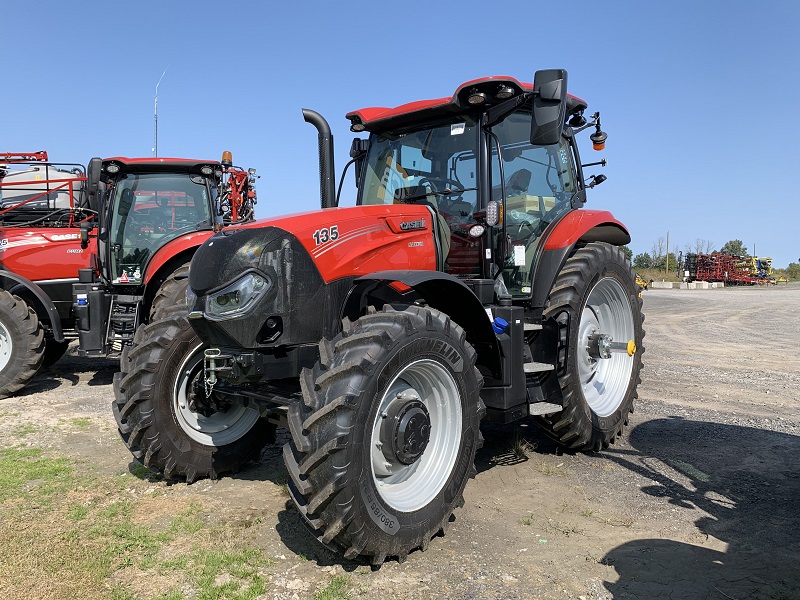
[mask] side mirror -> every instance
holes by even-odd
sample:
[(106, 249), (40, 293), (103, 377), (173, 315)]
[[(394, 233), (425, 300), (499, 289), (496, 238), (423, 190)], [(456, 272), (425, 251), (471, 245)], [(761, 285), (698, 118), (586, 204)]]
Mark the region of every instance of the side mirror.
[(84, 222), (80, 224), (80, 245), (82, 249), (87, 249), (89, 242), (89, 232), (93, 226), (89, 223)]
[(530, 142), (535, 145), (551, 145), (560, 141), (566, 115), (567, 71), (563, 69), (550, 69), (536, 72), (534, 78), (534, 91), (531, 133)]
[(98, 157), (94, 157), (89, 162), (87, 173), (87, 180), (89, 192), (92, 196), (96, 194), (102, 170), (102, 159)]
[(354, 138), (351, 147), (349, 155), (354, 162), (355, 168), (355, 183), (357, 189), (359, 186), (360, 178), (368, 146), (368, 141), (360, 138)]
[(99, 213), (99, 208), (98, 191), (102, 169), (102, 159), (98, 157), (94, 157), (89, 162), (87, 170), (88, 203), (90, 208), (97, 213)]

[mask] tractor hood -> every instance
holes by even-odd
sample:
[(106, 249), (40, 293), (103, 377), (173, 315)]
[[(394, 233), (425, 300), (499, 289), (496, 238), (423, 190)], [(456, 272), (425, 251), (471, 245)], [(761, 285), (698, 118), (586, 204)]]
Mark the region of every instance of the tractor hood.
[[(319, 312), (314, 310), (315, 299), (324, 286), (322, 279), (311, 258), (295, 236), (283, 229), (271, 226), (260, 228), (227, 229), (213, 236), (198, 249), (191, 262), (187, 298), (192, 324), (202, 339), (214, 345), (233, 345), (253, 348), (271, 344), (281, 338), (281, 343), (295, 343), (309, 334), (302, 325), (311, 327), (315, 331), (320, 327)], [(292, 330), (292, 339), (283, 335), (284, 324), (289, 322), (301, 324)]]
[(191, 321), (202, 340), (214, 346), (256, 348), (280, 344), (316, 343), (324, 336), (335, 334), (340, 326), (344, 300), (355, 278), (373, 272), (399, 269), (436, 270), (436, 256), (432, 215), (428, 207), (415, 205), (383, 205), (326, 209), (223, 229), (205, 242), (195, 253), (190, 266), (188, 301)]

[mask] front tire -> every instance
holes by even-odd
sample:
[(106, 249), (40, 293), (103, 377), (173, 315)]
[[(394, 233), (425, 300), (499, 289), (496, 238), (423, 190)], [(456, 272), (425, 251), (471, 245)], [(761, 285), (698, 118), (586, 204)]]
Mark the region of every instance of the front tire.
[(320, 362), (300, 375), (304, 401), (289, 407), (289, 421), (292, 442), (284, 446), (284, 457), (290, 477), (289, 488), (293, 501), (321, 542), (342, 548), (346, 559), (366, 555), (378, 566), (390, 555), (402, 561), (412, 549), (427, 548), (432, 536), (445, 529), (454, 509), (463, 505), (463, 491), (468, 479), (475, 475), (474, 456), (482, 441), (478, 424), (486, 411), (479, 395), (483, 380), (475, 366), (476, 355), (462, 329), (439, 311), (412, 305), (396, 310), (388, 306), (380, 312), (373, 311), (352, 323), (346, 322), (344, 331), (331, 341), (320, 342)]
[[(628, 423), (628, 415), (633, 412), (642, 365), (641, 356), (643, 352), (642, 301), (629, 263), (620, 248), (606, 243), (595, 242), (578, 249), (566, 262), (554, 283), (542, 317), (556, 320), (559, 332), (558, 363), (556, 367), (563, 398), (563, 411), (538, 418), (539, 423), (547, 434), (563, 445), (574, 450), (599, 450), (614, 442)], [(608, 358), (598, 357), (591, 338), (599, 333), (607, 334), (616, 342), (633, 342), (632, 353), (616, 351)]]
[(176, 311), (172, 315), (137, 330), (133, 346), (121, 358), (121, 372), (115, 375), (114, 385), (115, 397), (112, 407), (122, 438), (135, 457), (150, 469), (163, 474), (165, 478), (192, 481), (204, 477), (215, 479), (224, 474), (237, 472), (249, 461), (257, 457), (264, 445), (273, 440), (274, 428), (253, 409), (235, 405), (226, 410), (207, 415), (193, 409), (191, 401), (197, 379), (203, 377), (203, 359), (205, 347), (191, 327), (186, 316)]
[(40, 368), (45, 369), (55, 364), (66, 352), (69, 346), (70, 342), (69, 340), (58, 342), (52, 338), (46, 338), (45, 343), (45, 347), (43, 355), (43, 360)]
[(151, 323), (163, 318), (174, 311), (178, 308), (185, 309), (186, 305), (186, 292), (188, 285), (188, 280), (189, 264), (187, 263), (177, 268), (173, 273), (168, 276), (160, 286), (153, 299), (150, 309), (149, 322)]
[(33, 378), (41, 367), (45, 348), (44, 332), (35, 311), (26, 304), (24, 300), (4, 290), (0, 290), (0, 400), (19, 390)]

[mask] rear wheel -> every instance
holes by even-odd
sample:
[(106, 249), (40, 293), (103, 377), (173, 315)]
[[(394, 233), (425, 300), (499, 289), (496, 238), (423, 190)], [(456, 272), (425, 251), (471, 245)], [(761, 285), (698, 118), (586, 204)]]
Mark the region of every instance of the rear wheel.
[(476, 351), (466, 342), (464, 331), (441, 312), (411, 305), (399, 311), (387, 306), (382, 312), (371, 312), (346, 327), (334, 340), (320, 342), (320, 363), (301, 374), (304, 403), (291, 406), (288, 418), (293, 441), (284, 447), (284, 457), (290, 477), (289, 488), (293, 501), (322, 543), (340, 546), (347, 558), (367, 555), (376, 566), (392, 555), (402, 561), (412, 549), (428, 547), (431, 537), (445, 528), (454, 509), (463, 505), (463, 491), (468, 479), (475, 475), (474, 456), (482, 441), (479, 425), (485, 409), (479, 395), (483, 379), (475, 367)]
[(556, 279), (544, 311), (544, 318), (554, 319), (560, 328), (557, 371), (565, 408), (561, 412), (539, 418), (539, 422), (546, 432), (567, 447), (577, 450), (599, 450), (614, 442), (628, 422), (628, 416), (633, 410), (642, 367), (643, 339), (641, 300), (630, 265), (619, 247), (595, 241), (578, 250), (568, 260)]
[(34, 310), (27, 305), (24, 300), (4, 290), (0, 290), (0, 398), (4, 398), (22, 388), (35, 375), (42, 365), (45, 343), (43, 329)]
[(116, 374), (114, 383), (115, 399), (112, 406), (122, 438), (135, 457), (148, 467), (163, 474), (167, 479), (185, 479), (188, 483), (202, 477), (216, 478), (224, 474), (237, 472), (249, 461), (257, 457), (264, 445), (273, 440), (274, 427), (261, 418), (258, 411), (238, 405), (226, 405), (215, 397), (207, 398), (203, 384), (203, 359), (205, 347), (196, 335), (184, 314), (174, 312), (170, 316), (142, 328), (136, 334), (133, 346), (121, 356), (121, 373)]

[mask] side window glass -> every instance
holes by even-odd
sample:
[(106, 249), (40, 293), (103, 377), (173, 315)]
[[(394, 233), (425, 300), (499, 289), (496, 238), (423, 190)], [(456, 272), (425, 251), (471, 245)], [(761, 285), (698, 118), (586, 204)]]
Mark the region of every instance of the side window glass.
[(505, 245), (508, 249), (503, 272), (505, 283), (512, 295), (521, 296), (529, 295), (531, 291), (531, 268), (542, 234), (549, 224), (571, 209), (571, 199), (576, 190), (575, 171), (572, 153), (567, 142), (563, 138), (560, 144), (549, 146), (534, 146), (529, 143), (531, 116), (529, 112), (519, 112), (511, 115), (492, 129), (497, 142), (492, 147), (492, 198), (505, 201), (504, 217), (507, 239)]

